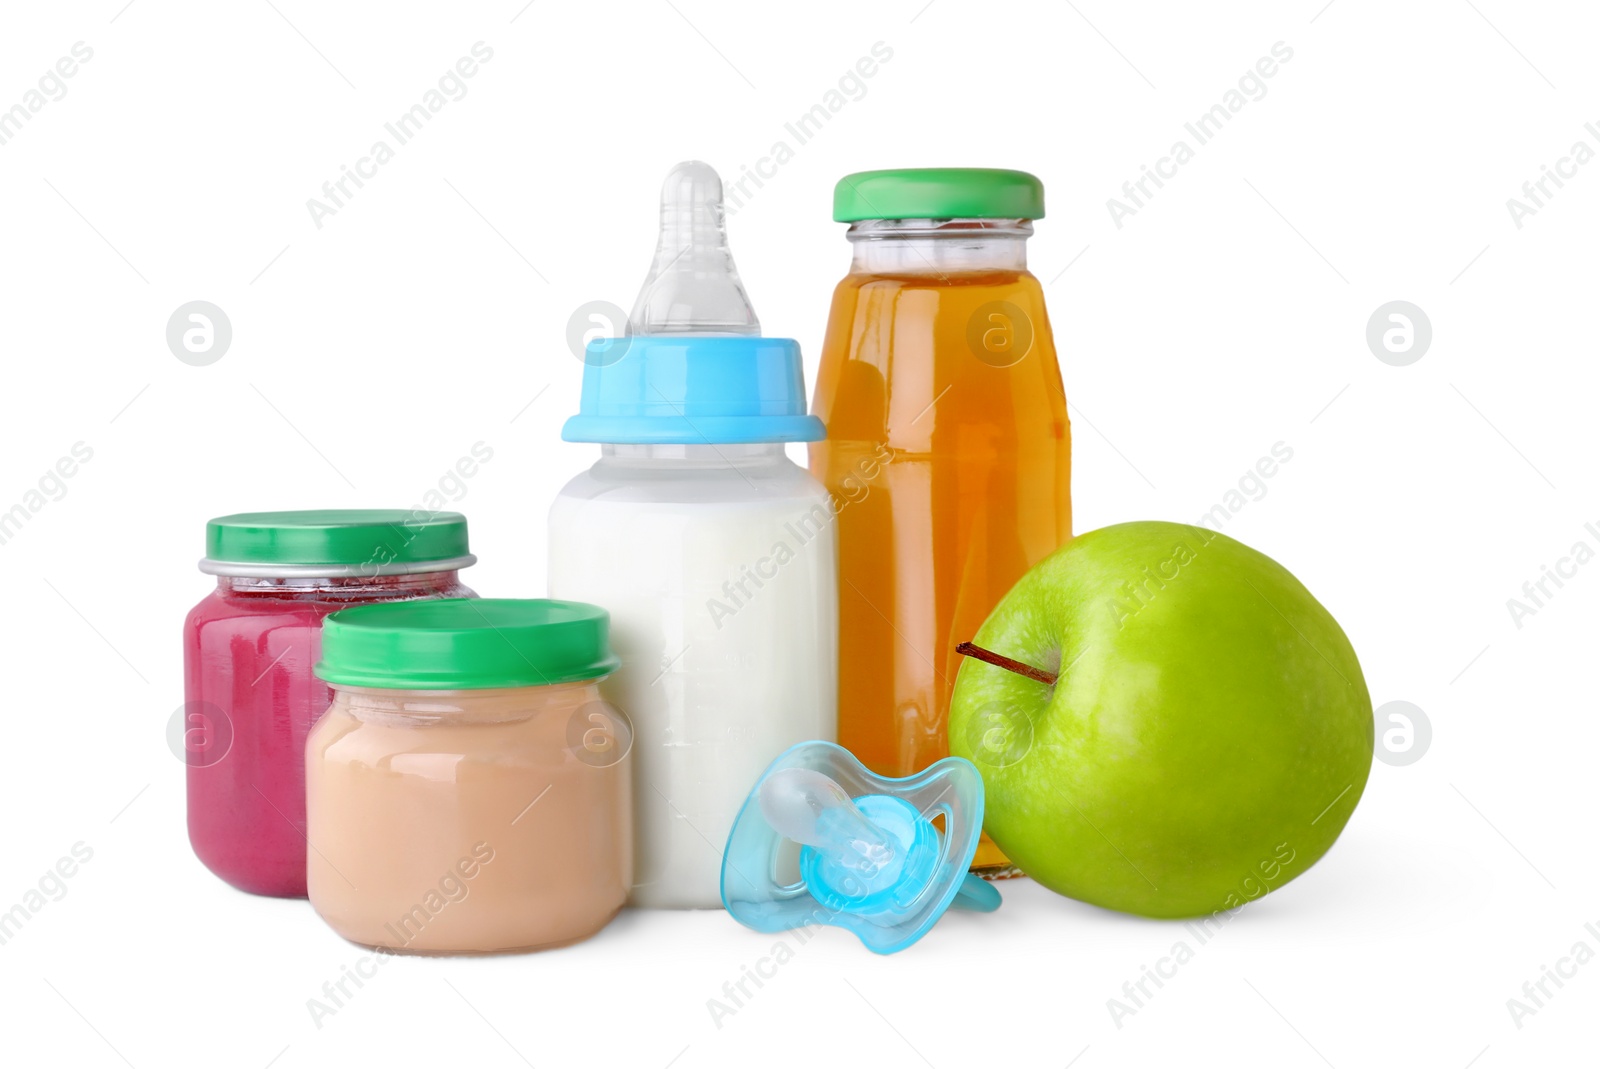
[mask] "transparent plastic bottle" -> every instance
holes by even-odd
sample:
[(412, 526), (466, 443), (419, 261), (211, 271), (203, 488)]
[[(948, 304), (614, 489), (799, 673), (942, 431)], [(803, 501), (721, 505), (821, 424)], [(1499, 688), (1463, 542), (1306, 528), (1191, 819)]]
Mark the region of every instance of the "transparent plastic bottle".
[(769, 762), (795, 742), (835, 737), (837, 617), (833, 499), (815, 479), (785, 457), (784, 442), (819, 439), (822, 424), (807, 414), (798, 345), (790, 339), (763, 337), (726, 246), (719, 178), (705, 163), (684, 163), (673, 169), (662, 189), (661, 234), (654, 263), (631, 316), (629, 337), (594, 342), (588, 353), (580, 415), (567, 422), (564, 439), (602, 443), (602, 459), (562, 490), (548, 517), (550, 596), (595, 603), (612, 613), (612, 641), (623, 666), (601, 684), (602, 694), (632, 721), (635, 765), (635, 857), (632, 905), (669, 908), (719, 908), (721, 853), (739, 807)]

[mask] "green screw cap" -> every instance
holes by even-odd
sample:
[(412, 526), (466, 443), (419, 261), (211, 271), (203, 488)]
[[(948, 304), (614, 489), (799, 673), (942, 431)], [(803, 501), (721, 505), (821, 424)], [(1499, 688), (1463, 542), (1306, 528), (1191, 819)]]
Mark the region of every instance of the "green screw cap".
[(207, 523), (207, 557), (201, 563), (201, 571), (223, 575), (320, 575), (387, 574), (465, 567), (475, 562), (469, 550), (467, 522), (461, 513), (397, 510), (311, 510), (244, 513), (216, 518)]
[(874, 219), (971, 218), (1038, 219), (1044, 217), (1044, 193), (1041, 181), (1029, 173), (1013, 170), (976, 168), (920, 168), (867, 171), (844, 176), (835, 186), (833, 218), (840, 223)]
[(331, 684), (388, 689), (421, 690), (460, 690), (536, 686), (595, 679), (608, 675), (620, 665), (608, 646), (609, 614), (599, 607), (577, 602), (540, 599), (476, 599), (458, 598), (373, 604), (346, 609), (327, 617), (322, 627), (322, 658), (315, 667), (316, 676)]

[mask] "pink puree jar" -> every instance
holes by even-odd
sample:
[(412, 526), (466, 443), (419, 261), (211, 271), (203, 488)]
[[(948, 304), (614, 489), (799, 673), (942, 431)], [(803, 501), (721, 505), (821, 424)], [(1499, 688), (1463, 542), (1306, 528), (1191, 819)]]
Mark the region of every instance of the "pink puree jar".
[(238, 889), (261, 895), (305, 898), (307, 857), (305, 746), (309, 731), (332, 703), (330, 687), (315, 677), (323, 617), (342, 609), (376, 602), (477, 596), (459, 582), (458, 570), (472, 564), (465, 518), (458, 513), (396, 510), (321, 510), (238, 514), (211, 520), (207, 526), (207, 554), (199, 568), (218, 577), (217, 588), (188, 614), (184, 630), (185, 677), (184, 746), (187, 769), (188, 831), (195, 854), (211, 871)]

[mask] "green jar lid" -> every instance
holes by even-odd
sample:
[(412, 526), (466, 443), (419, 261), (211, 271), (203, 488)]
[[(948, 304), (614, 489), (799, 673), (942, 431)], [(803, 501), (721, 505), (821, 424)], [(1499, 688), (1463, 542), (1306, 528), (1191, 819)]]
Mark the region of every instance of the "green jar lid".
[(242, 513), (213, 519), (207, 523), (207, 557), (200, 562), (202, 572), (220, 575), (276, 577), (402, 574), (456, 569), (471, 565), (477, 559), (469, 553), (467, 522), (461, 513), (420, 510), (351, 509)]
[(842, 178), (835, 187), (833, 217), (838, 223), (876, 219), (971, 218), (1038, 219), (1044, 217), (1044, 193), (1041, 181), (1029, 173), (1013, 170), (978, 168), (916, 168), (858, 172)]
[(342, 610), (326, 618), (322, 628), (322, 658), (314, 668), (317, 676), (330, 684), (403, 690), (458, 690), (536, 686), (600, 678), (617, 669), (619, 662), (608, 646), (609, 613), (598, 607), (578, 602), (537, 599), (473, 599), (460, 598), (380, 603)]

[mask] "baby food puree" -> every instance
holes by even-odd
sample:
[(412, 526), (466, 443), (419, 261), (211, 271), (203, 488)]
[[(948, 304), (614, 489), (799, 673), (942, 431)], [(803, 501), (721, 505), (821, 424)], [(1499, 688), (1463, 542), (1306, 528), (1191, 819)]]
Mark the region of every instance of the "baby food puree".
[(632, 866), (629, 764), (626, 732), (617, 732), (595, 684), (617, 666), (607, 644), (607, 613), (589, 604), (532, 600), (465, 599), (364, 607), (337, 614), (326, 622), (319, 676), (334, 686), (334, 702), (307, 743), (308, 887), (313, 907), (337, 932), (358, 944), (416, 952), (483, 952), (547, 947), (579, 940), (597, 931), (622, 907)]
[(314, 676), (323, 618), (338, 610), (374, 602), (471, 596), (456, 571), (471, 564), (465, 519), (460, 514), (377, 510), (318, 510), (229, 515), (209, 521), (203, 571), (217, 575), (217, 588), (190, 611), (184, 627), (185, 674), (184, 753), (187, 769), (188, 829), (193, 851), (212, 872), (239, 889), (258, 894), (293, 897), (306, 895), (306, 852), (304, 751), (307, 734), (331, 701), (329, 687)]

